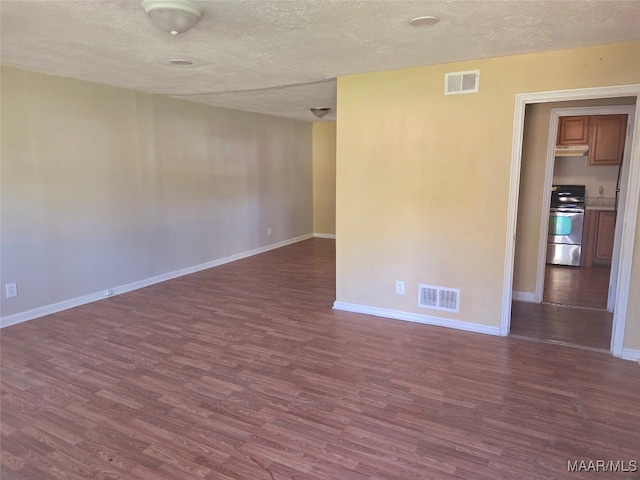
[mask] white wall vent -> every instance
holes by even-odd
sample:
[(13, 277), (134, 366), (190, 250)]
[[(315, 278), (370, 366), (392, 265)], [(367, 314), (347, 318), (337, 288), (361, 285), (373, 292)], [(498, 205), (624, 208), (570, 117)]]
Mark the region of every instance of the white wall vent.
[(477, 93), (479, 90), (479, 80), (480, 70), (472, 70), (474, 71), (454, 72), (445, 74), (445, 95), (472, 93)]
[(459, 313), (459, 305), (460, 289), (455, 289), (423, 285), (419, 285), (419, 307), (429, 308)]

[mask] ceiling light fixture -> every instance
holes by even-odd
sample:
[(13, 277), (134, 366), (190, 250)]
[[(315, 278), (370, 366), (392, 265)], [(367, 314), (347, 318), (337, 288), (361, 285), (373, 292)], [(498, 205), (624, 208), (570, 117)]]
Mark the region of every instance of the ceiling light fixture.
[(421, 26), (426, 26), (424, 27), (432, 26), (438, 23), (439, 21), (440, 20), (436, 17), (430, 16), (424, 16), (420, 17), (417, 17), (413, 19), (409, 22), (409, 25), (416, 27)]
[(204, 14), (204, 10), (201, 6), (187, 0), (142, 0), (142, 7), (156, 25), (161, 29), (175, 35), (188, 31), (197, 23)]
[(310, 110), (316, 117), (321, 118), (322, 118), (328, 114), (331, 109), (328, 107), (312, 107), (314, 108), (310, 108)]

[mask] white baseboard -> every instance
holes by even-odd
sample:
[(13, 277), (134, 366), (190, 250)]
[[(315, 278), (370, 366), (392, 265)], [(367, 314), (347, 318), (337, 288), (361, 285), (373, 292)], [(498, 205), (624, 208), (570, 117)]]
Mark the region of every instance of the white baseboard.
[(6, 316), (0, 317), (0, 328), (4, 328), (13, 325), (55, 313), (106, 298), (107, 296), (106, 296), (103, 291), (77, 297), (26, 311)]
[(480, 324), (425, 315), (381, 308), (357, 304), (335, 301), (333, 307), (334, 309), (339, 310), (370, 315), (387, 318), (444, 327), (461, 330), (498, 336), (500, 333), (500, 327), (496, 327)]
[(640, 350), (623, 348), (622, 351), (621, 358), (627, 360), (636, 361), (640, 364)]
[(315, 233), (314, 232), (313, 237), (320, 238), (332, 239), (336, 239), (336, 234), (320, 233)]
[[(0, 328), (6, 327), (44, 316), (48, 315), (113, 296), (125, 293), (186, 275), (269, 251), (278, 248), (312, 238), (313, 234), (308, 234), (254, 249), (193, 266), (170, 272), (127, 284), (113, 287), (100, 291), (22, 312), (0, 318)], [(111, 291), (111, 295), (104, 294), (107, 290)]]
[(536, 297), (536, 293), (534, 292), (529, 292), (513, 291), (512, 294), (512, 300), (525, 302), (532, 303), (540, 303), (540, 302)]

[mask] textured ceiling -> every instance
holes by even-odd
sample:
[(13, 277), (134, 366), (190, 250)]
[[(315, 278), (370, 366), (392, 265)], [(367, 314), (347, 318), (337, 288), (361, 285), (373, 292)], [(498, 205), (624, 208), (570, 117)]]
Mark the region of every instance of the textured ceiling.
[[(307, 108), (314, 106), (335, 106), (335, 76), (490, 57), (636, 40), (640, 38), (640, 1), (540, 0), (465, 1), (359, 0), (240, 0), (196, 1), (205, 8), (204, 18), (190, 31), (174, 37), (158, 29), (145, 14), (138, 0), (45, 0), (0, 0), (0, 44), (2, 63), (31, 70), (97, 82), (144, 92), (164, 94), (213, 105), (310, 121), (316, 120)], [(435, 27), (410, 27), (409, 19), (425, 15), (439, 16), (440, 21)], [(191, 67), (178, 67), (166, 63), (174, 58), (195, 62)], [(335, 118), (335, 111), (325, 119)]]

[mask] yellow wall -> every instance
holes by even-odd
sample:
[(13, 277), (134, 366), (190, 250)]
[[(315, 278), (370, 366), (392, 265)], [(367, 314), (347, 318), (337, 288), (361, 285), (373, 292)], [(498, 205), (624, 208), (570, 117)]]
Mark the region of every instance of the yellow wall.
[[(551, 109), (562, 108), (603, 106), (620, 105), (635, 105), (635, 98), (626, 98), (599, 99), (565, 102), (555, 102), (527, 105), (525, 117), (522, 156), (515, 257), (513, 291), (535, 294), (542, 209), (542, 204)], [(594, 176), (598, 173), (606, 171), (612, 179), (609, 183), (606, 196), (614, 196), (617, 176), (617, 167), (586, 167)], [(597, 186), (596, 189), (587, 190), (587, 196), (597, 196)], [(575, 162), (575, 159), (563, 159), (558, 161)], [(596, 183), (606, 183), (602, 180)]]
[[(636, 83), (640, 83), (640, 42), (446, 64), (338, 78), (337, 183), (337, 301), (447, 318), (496, 327), (500, 324), (515, 94), (521, 93)], [(461, 289), (461, 308), (459, 314), (417, 308), (417, 287), (419, 283)], [(476, 94), (443, 96), (444, 73), (480, 69), (480, 91)], [(394, 294), (394, 280), (406, 281), (406, 295)], [(640, 338), (635, 337), (629, 343), (640, 348)], [(640, 272), (634, 270), (634, 281), (637, 286)], [(640, 316), (637, 310), (630, 312), (632, 319)], [(640, 253), (640, 241), (635, 250)]]
[(315, 234), (335, 234), (335, 225), (336, 205), (335, 201), (336, 149), (336, 122), (314, 122), (313, 127), (313, 227)]
[(310, 123), (211, 107), (195, 103), (74, 80), (2, 68), (1, 273), (3, 283), (17, 282), (19, 296), (2, 302), (2, 316), (16, 314), (194, 266), (312, 233), (312, 127)]

